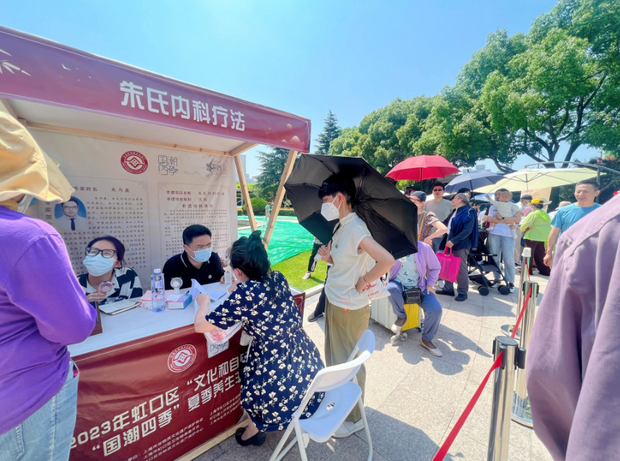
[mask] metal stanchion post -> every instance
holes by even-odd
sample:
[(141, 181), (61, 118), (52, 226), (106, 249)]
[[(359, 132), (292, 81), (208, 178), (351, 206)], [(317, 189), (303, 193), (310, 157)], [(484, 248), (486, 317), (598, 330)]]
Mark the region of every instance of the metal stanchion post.
[(498, 336), (494, 342), (494, 358), (497, 359), (498, 355), (503, 352), (503, 356), (502, 365), (494, 371), (493, 404), (492, 409), (487, 461), (506, 461), (508, 456), (508, 448), (511, 417), (510, 419), (512, 400), (515, 368), (517, 364), (517, 349), (518, 343), (514, 339), (503, 336)]
[[(529, 270), (531, 262), (531, 248), (527, 247), (523, 247), (522, 258), (520, 280), (518, 287), (519, 291), (516, 316), (518, 317), (520, 310), (522, 307), (526, 292), (524, 288), (524, 284), (525, 280), (528, 275), (525, 270)], [(512, 330), (515, 326), (510, 324), (508, 325), (503, 325), (501, 328), (502, 333), (507, 336), (511, 336)], [(515, 339), (519, 340), (520, 336), (520, 331), (516, 332)]]
[(530, 428), (533, 426), (532, 421), (528, 393), (527, 395), (525, 366), (526, 356), (533, 328), (536, 311), (536, 305), (539, 287), (535, 282), (526, 281), (524, 284), (524, 291), (527, 295), (531, 288), (531, 295), (528, 304), (525, 308), (521, 324), (521, 335), (519, 341), (519, 350), (523, 360), (522, 369), (517, 370), (515, 389), (513, 400), (512, 413), (512, 419), (517, 422)]

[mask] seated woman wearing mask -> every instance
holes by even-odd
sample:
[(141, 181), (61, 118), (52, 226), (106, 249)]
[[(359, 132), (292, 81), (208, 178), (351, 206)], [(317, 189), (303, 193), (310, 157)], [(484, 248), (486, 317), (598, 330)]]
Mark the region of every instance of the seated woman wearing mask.
[[(86, 257), (83, 262), (88, 272), (79, 276), (78, 280), (90, 303), (98, 302), (102, 304), (119, 299), (126, 299), (142, 296), (143, 292), (138, 275), (135, 271), (127, 267), (123, 267), (123, 260), (125, 252), (125, 246), (117, 239), (110, 236), (93, 239), (86, 248)], [(111, 282), (115, 288), (107, 293), (100, 292), (99, 287), (102, 282)]]
[[(318, 350), (302, 328), (302, 319), (285, 278), (280, 272), (271, 272), (269, 260), (258, 231), (254, 231), (249, 237), (242, 237), (234, 243), (229, 251), (229, 260), (235, 276), (240, 283), (231, 287), (231, 295), (215, 311), (209, 311), (210, 297), (202, 293), (196, 298), (200, 307), (195, 317), (195, 331), (200, 334), (219, 328), (226, 329), (242, 321), (244, 332), (253, 337), (248, 356), (248, 360), (243, 369), (241, 404), (253, 420), (248, 427), (237, 429), (236, 440), (241, 445), (262, 445), (266, 438), (265, 432), (284, 430), (290, 422), (293, 414), (298, 408), (315, 376), (324, 366)], [(302, 418), (311, 416), (317, 409), (323, 397), (323, 393), (317, 393), (311, 399)]]

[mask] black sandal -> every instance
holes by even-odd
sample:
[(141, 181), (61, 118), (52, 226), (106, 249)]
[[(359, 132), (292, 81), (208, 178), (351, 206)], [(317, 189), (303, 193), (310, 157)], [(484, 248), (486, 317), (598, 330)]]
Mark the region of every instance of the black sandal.
[(265, 443), (266, 439), (266, 434), (263, 432), (259, 432), (246, 440), (242, 440), (242, 436), (246, 429), (247, 428), (238, 428), (235, 434), (235, 438), (238, 444), (242, 446), (248, 446), (250, 445), (261, 446)]

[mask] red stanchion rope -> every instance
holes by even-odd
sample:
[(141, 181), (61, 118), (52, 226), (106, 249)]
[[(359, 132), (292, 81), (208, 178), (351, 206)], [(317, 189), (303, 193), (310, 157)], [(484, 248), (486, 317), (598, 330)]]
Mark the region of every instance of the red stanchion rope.
[[(457, 422), (433, 459), (433, 461), (442, 461), (446, 455), (451, 446), (470, 414), (477, 402), (489, 379), (493, 371), (501, 366), (503, 355), (503, 350), (498, 356), (490, 369), (482, 381), (472, 398), (459, 418)], [(519, 326), (526, 308), (531, 296), (532, 291), (531, 286), (524, 303), (521, 309), (512, 333), (510, 337), (514, 338)]]
[(532, 292), (532, 288), (531, 285), (527, 295), (526, 296), (525, 300), (518, 317), (512, 333), (510, 338), (514, 338), (518, 329), (527, 306), (531, 297)]

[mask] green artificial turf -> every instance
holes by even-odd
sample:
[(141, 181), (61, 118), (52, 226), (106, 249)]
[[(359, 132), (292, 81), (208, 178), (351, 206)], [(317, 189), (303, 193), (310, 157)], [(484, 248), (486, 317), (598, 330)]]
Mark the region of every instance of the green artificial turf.
[(325, 262), (321, 261), (317, 264), (316, 268), (311, 278), (307, 280), (301, 280), (306, 272), (311, 251), (306, 251), (274, 265), (272, 269), (281, 272), (286, 278), (290, 286), (303, 291), (320, 284), (324, 283), (327, 266)]

